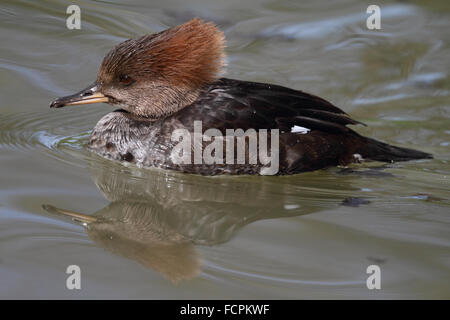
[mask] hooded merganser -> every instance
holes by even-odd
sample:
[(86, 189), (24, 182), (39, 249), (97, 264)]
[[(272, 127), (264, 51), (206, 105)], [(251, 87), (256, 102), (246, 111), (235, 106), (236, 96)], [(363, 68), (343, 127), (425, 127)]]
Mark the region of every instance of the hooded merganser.
[(225, 58), (224, 48), (225, 40), (223, 33), (213, 24), (199, 19), (194, 19), (184, 24), (154, 34), (124, 41), (111, 50), (103, 60), (96, 81), (85, 89), (73, 95), (59, 98), (51, 103), (52, 108), (101, 102), (120, 105), (122, 109), (109, 113), (98, 122), (91, 135), (89, 147), (93, 152), (110, 159), (128, 162), (144, 167), (157, 167), (207, 175), (224, 174), (262, 174), (266, 164), (234, 163), (223, 161), (212, 163), (181, 163), (173, 161), (173, 152), (177, 144), (171, 134), (177, 129), (184, 129), (188, 132), (194, 132), (194, 121), (202, 121), (202, 131), (213, 129), (226, 136), (227, 129), (253, 129), (258, 132), (274, 129), (279, 129), (279, 144), (278, 151), (279, 167), (276, 174), (291, 174), (315, 170), (331, 166), (346, 165), (356, 160), (364, 159), (389, 162), (428, 158), (433, 158), (430, 154), (414, 150), (392, 146), (360, 135), (346, 126), (362, 123), (352, 119), (342, 110), (322, 98), (300, 91), (276, 85), (220, 78)]

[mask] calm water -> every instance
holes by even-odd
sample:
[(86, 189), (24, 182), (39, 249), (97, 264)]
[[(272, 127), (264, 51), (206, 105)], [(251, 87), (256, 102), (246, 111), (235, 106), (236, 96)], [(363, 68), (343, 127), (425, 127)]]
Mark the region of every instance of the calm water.
[[(382, 31), (370, 31), (364, 26), (368, 1), (313, 2), (261, 0), (243, 1), (191, 1), (189, 6), (172, 1), (77, 1), (82, 11), (82, 30), (68, 30), (65, 25), (67, 1), (31, 1), (3, 0), (0, 5), (0, 202), (0, 298), (415, 298), (450, 298), (450, 202), (449, 198), (450, 156), (450, 7), (448, 1), (384, 1), (382, 5)], [(126, 39), (182, 23), (195, 15), (218, 23), (228, 37), (228, 77), (275, 83), (319, 94), (370, 126), (357, 128), (358, 132), (395, 144), (434, 153), (436, 159), (387, 165), (374, 163), (285, 177), (201, 177), (125, 166), (99, 158), (85, 150), (89, 135), (97, 120), (112, 108), (104, 104), (51, 110), (47, 107), (52, 99), (79, 90), (94, 80), (102, 58), (112, 46)], [(81, 290), (66, 290), (66, 267), (75, 263), (82, 269)], [(373, 263), (381, 267), (381, 290), (366, 289), (366, 268)]]

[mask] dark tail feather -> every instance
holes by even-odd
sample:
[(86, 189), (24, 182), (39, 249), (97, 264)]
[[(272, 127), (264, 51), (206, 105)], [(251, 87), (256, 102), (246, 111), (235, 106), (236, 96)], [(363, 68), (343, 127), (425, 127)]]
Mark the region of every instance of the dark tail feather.
[(390, 162), (395, 161), (405, 161), (417, 159), (430, 159), (434, 157), (431, 154), (411, 149), (393, 146), (370, 138), (365, 138), (367, 142), (365, 146), (361, 152), (361, 156), (364, 158), (373, 160), (378, 161)]

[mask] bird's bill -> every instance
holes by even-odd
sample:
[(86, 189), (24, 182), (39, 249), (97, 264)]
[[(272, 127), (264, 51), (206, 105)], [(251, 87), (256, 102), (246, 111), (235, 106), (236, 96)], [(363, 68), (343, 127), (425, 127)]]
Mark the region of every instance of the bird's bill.
[(73, 221), (83, 224), (87, 224), (92, 223), (97, 221), (97, 218), (95, 217), (73, 211), (58, 208), (48, 204), (43, 204), (42, 208), (51, 214), (54, 214), (66, 217), (70, 217)]
[(100, 85), (95, 83), (75, 94), (63, 97), (58, 98), (51, 103), (50, 106), (52, 108), (60, 108), (66, 106), (81, 105), (86, 104), (101, 103), (105, 103), (110, 102), (108, 98), (100, 92)]

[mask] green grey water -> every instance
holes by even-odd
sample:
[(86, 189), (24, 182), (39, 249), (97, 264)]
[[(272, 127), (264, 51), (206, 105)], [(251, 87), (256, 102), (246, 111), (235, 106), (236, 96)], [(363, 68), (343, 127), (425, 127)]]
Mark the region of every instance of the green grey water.
[[(365, 23), (369, 1), (352, 0), (315, 2), (262, 0), (240, 1), (109, 1), (76, 1), (81, 8), (82, 30), (67, 30), (65, 10), (71, 1), (36, 1), (4, 0), (0, 3), (0, 287), (0, 298), (239, 298), (340, 298), (450, 298), (449, 178), (450, 174), (450, 7), (448, 1), (381, 1), (381, 30), (368, 30)], [(126, 39), (174, 26), (196, 16), (217, 22), (228, 38), (228, 77), (279, 84), (317, 94), (337, 105), (369, 127), (356, 127), (358, 132), (390, 143), (433, 153), (436, 159), (394, 164), (362, 164), (285, 177), (200, 177), (165, 171), (140, 169), (102, 159), (85, 150), (90, 131), (101, 116), (112, 110), (108, 105), (95, 105), (49, 110), (51, 99), (77, 91), (93, 81), (103, 56), (112, 46)], [(81, 269), (81, 290), (66, 289), (66, 267), (77, 264)], [(375, 264), (381, 268), (381, 290), (367, 290), (367, 266)]]

